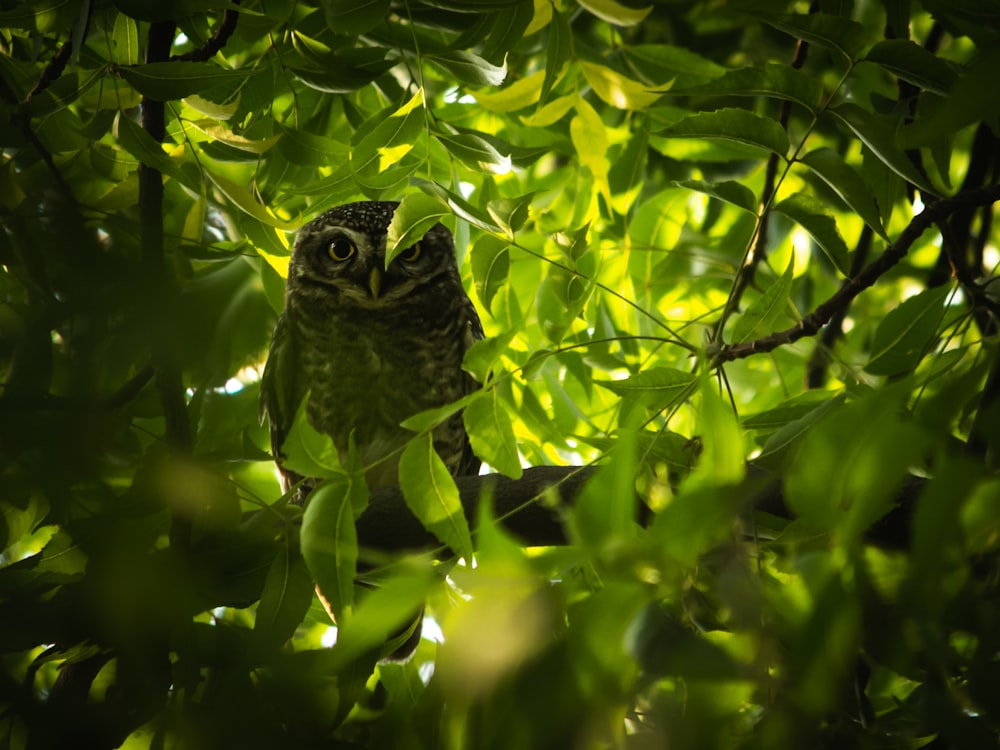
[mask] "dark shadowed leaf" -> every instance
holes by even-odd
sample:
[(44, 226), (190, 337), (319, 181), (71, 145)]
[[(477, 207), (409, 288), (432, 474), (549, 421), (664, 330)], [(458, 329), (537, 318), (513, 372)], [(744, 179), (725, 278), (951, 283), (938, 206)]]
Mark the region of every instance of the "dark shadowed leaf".
[(897, 375), (913, 369), (925, 354), (934, 339), (944, 311), (942, 306), (953, 290), (946, 285), (933, 289), (929, 289), (908, 299), (889, 313), (876, 329), (872, 346), (871, 358), (865, 368), (867, 372), (877, 375)]

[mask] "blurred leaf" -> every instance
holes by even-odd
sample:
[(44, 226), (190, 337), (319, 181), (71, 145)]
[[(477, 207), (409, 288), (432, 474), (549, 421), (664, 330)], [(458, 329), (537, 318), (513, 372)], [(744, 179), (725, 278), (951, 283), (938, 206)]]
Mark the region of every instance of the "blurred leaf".
[(520, 478), (523, 472), (517, 449), (516, 440), (511, 420), (495, 389), (489, 388), (483, 396), (470, 402), (463, 413), (463, 417), (473, 451), (478, 457), (501, 473), (514, 479)]
[(474, 558), (470, 532), (454, 481), (445, 465), (434, 449), (430, 433), (409, 441), (400, 458), (399, 467), (400, 482), (407, 505), (423, 526), (457, 554), (469, 561)]
[(864, 370), (874, 375), (898, 375), (912, 370), (921, 360), (935, 336), (944, 312), (943, 305), (953, 290), (948, 285), (926, 290), (908, 299), (887, 314), (875, 331), (871, 357)]
[(599, 18), (612, 24), (620, 26), (633, 26), (641, 23), (649, 14), (653, 10), (652, 6), (641, 8), (636, 8), (625, 6), (613, 0), (580, 0), (580, 5)]
[(254, 632), (270, 646), (279, 647), (292, 637), (296, 629), (305, 617), (313, 596), (313, 582), (299, 549), (286, 542), (279, 546), (277, 554), (268, 571), (254, 621)]
[(360, 2), (353, 0), (320, 0), (319, 4), (323, 9), (329, 28), (336, 33), (347, 35), (356, 35), (365, 33), (384, 23), (389, 11), (391, 4), (390, 0), (364, 0)]
[(733, 343), (741, 343), (765, 336), (774, 331), (774, 324), (782, 313), (786, 311), (792, 284), (795, 261), (793, 252), (785, 271), (779, 279), (768, 287), (764, 293), (737, 318), (733, 331)]
[(577, 542), (588, 547), (599, 549), (610, 544), (626, 544), (636, 536), (637, 500), (635, 487), (637, 448), (636, 431), (629, 426), (618, 431), (614, 446), (607, 460), (600, 465), (596, 473), (587, 483), (577, 498), (571, 519), (570, 527)]

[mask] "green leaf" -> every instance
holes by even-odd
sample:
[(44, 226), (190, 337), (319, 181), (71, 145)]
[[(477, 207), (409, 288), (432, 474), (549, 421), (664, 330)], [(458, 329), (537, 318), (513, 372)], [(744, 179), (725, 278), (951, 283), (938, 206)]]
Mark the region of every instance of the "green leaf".
[(838, 270), (846, 276), (849, 272), (848, 249), (837, 228), (836, 220), (826, 212), (824, 207), (816, 198), (800, 193), (791, 196), (773, 206), (773, 210), (787, 216), (802, 226), (813, 238)]
[(770, 96), (795, 102), (814, 113), (818, 111), (824, 94), (821, 84), (812, 77), (790, 66), (776, 63), (765, 63), (760, 66), (732, 70), (709, 82), (680, 89), (675, 88), (670, 91), (674, 94), (695, 95)]
[(115, 18), (111, 42), (111, 62), (120, 65), (134, 65), (138, 63), (140, 49), (137, 24), (133, 18), (120, 13)]
[(208, 178), (237, 208), (258, 221), (266, 225), (287, 231), (291, 231), (297, 228), (296, 224), (280, 220), (247, 189), (226, 177), (214, 171), (206, 170), (203, 172)]
[[(358, 602), (350, 617), (338, 626), (338, 640), (330, 652), (330, 661), (325, 672), (329, 675), (334, 675), (360, 657), (382, 647), (403, 627), (413, 622), (435, 582), (433, 572), (427, 568), (415, 571), (408, 568), (406, 573), (382, 580)], [(370, 668), (366, 674), (372, 674)]]
[(642, 8), (627, 7), (613, 0), (579, 0), (579, 4), (584, 8), (599, 18), (609, 23), (620, 26), (633, 26), (642, 22), (653, 9), (653, 5)]
[(488, 234), (480, 237), (476, 242), (471, 251), (471, 265), (477, 293), (483, 306), (492, 314), (492, 302), (495, 296), (507, 282), (509, 271), (509, 244), (504, 240)]
[(830, 148), (823, 147), (814, 150), (801, 157), (800, 161), (814, 172), (839, 195), (841, 199), (871, 227), (882, 239), (888, 239), (883, 227), (874, 193), (860, 173), (844, 161), (842, 157)]
[(481, 383), (487, 382), (494, 365), (501, 356), (508, 351), (509, 346), (515, 335), (516, 331), (506, 331), (499, 335), (476, 342), (466, 353), (463, 360), (463, 368)]
[(662, 130), (657, 134), (669, 138), (705, 138), (726, 140), (763, 149), (785, 157), (789, 148), (788, 136), (779, 123), (771, 119), (760, 116), (746, 110), (730, 108), (725, 108), (712, 112), (696, 113)]
[(877, 43), (867, 54), (864, 60), (877, 64), (894, 75), (919, 87), (943, 96), (948, 96), (956, 79), (955, 71), (943, 60), (921, 46), (910, 40), (898, 39), (888, 39)]
[(458, 82), (474, 86), (500, 86), (506, 78), (507, 72), (506, 64), (496, 66), (479, 56), (467, 51), (458, 50), (450, 52), (428, 55), (424, 58), (439, 67), (455, 78)]
[(746, 310), (737, 318), (733, 331), (733, 343), (741, 343), (763, 337), (774, 330), (774, 323), (786, 309), (792, 286), (794, 266), (794, 251), (785, 270), (779, 279), (773, 284)]
[(367, 487), (361, 475), (338, 474), (325, 481), (310, 493), (303, 518), (301, 532), (302, 555), (316, 585), (317, 591), (334, 622), (343, 623), (350, 614), (354, 603), (354, 580), (357, 574), (358, 545), (355, 524), (356, 508), (366, 504), (368, 499)]
[(741, 482), (746, 474), (746, 459), (742, 432), (732, 407), (717, 391), (717, 385), (713, 379), (706, 378), (702, 381), (698, 429), (704, 448), (694, 471), (685, 484), (685, 488), (714, 487)]
[(400, 458), (399, 471), (401, 488), (408, 507), (423, 526), (458, 555), (470, 561), (474, 558), (470, 531), (454, 480), (434, 448), (430, 433), (409, 441)]
[(374, 179), (399, 163), (404, 156), (409, 153), (424, 127), (425, 121), (424, 92), (419, 88), (412, 98), (390, 115), (379, 122), (377, 118), (371, 118), (377, 123), (372, 125), (371, 120), (355, 132), (362, 134), (359, 141), (352, 147), (350, 165), (355, 176)]
[(674, 185), (703, 193), (736, 206), (756, 215), (756, 199), (752, 191), (740, 183), (733, 181), (726, 181), (715, 183), (707, 182), (700, 180), (673, 181)]
[(365, 33), (385, 22), (391, 6), (391, 0), (320, 0), (319, 4), (323, 9), (329, 28), (337, 34), (352, 35), (357, 35)]
[(639, 372), (624, 380), (609, 381), (595, 379), (593, 382), (621, 396), (634, 398), (640, 403), (648, 407), (658, 409), (684, 398), (691, 393), (691, 386), (698, 380), (696, 375), (665, 366), (657, 366)]
[(635, 486), (636, 472), (637, 437), (635, 429), (623, 428), (618, 432), (616, 442), (609, 455), (579, 494), (572, 512), (570, 528), (577, 542), (590, 548), (599, 548), (610, 543), (629, 543), (636, 535), (637, 498)]
[(561, 12), (555, 11), (548, 26), (549, 34), (545, 59), (545, 69), (538, 102), (539, 108), (546, 104), (552, 89), (560, 77), (573, 52), (573, 33), (567, 20)]
[(498, 91), (483, 90), (472, 93), (478, 104), (490, 111), (500, 113), (513, 112), (527, 107), (538, 102), (545, 73), (543, 70), (537, 72), (514, 81)]
[(389, 224), (386, 243), (385, 264), (386, 269), (398, 254), (420, 241), (430, 229), (452, 213), (440, 199), (421, 192), (407, 194), (397, 207)]
[(313, 591), (313, 581), (299, 548), (288, 543), (287, 538), (279, 549), (268, 571), (254, 620), (254, 633), (266, 643), (278, 648), (293, 636), (298, 626), (304, 619), (312, 601)]
[(580, 60), (579, 65), (585, 77), (599, 97), (611, 106), (625, 110), (644, 110), (657, 101), (670, 88), (669, 84), (654, 88), (629, 78), (606, 66)]
[[(754, 459), (755, 463), (765, 467), (778, 466), (786, 453), (800, 443), (802, 438), (812, 427), (845, 402), (847, 395), (840, 393), (835, 395), (827, 393), (823, 402), (818, 405), (811, 403), (798, 404), (786, 408), (794, 414), (794, 418), (786, 422), (767, 439), (760, 454)], [(748, 419), (743, 426), (752, 429), (757, 427)], [(766, 415), (761, 415), (757, 418), (762, 419)], [(774, 412), (782, 413), (779, 409)]]
[(836, 50), (848, 60), (855, 60), (864, 47), (868, 35), (864, 26), (854, 21), (841, 17), (821, 13), (801, 14), (775, 14), (753, 11), (746, 11), (751, 15), (776, 28), (809, 43)]
[(501, 473), (514, 479), (520, 478), (523, 472), (517, 449), (517, 445), (512, 423), (504, 405), (501, 401), (495, 388), (491, 388), (487, 392), (471, 402), (464, 411), (463, 417), (473, 451), (479, 458)]
[(159, 144), (144, 130), (130, 118), (120, 115), (116, 120), (118, 128), (118, 143), (134, 157), (147, 166), (177, 181), (192, 190), (200, 193), (200, 186), (185, 173), (176, 162), (167, 155)]
[(921, 189), (934, 195), (939, 195), (944, 192), (931, 186), (917, 171), (913, 164), (906, 155), (897, 145), (897, 139), (894, 133), (890, 130), (872, 114), (852, 103), (846, 102), (826, 111), (843, 123), (890, 169), (904, 179)]
[(206, 91), (216, 86), (224, 84), (234, 85), (246, 80), (250, 74), (250, 70), (239, 70), (225, 69), (212, 62), (197, 62), (172, 61), (151, 63), (128, 67), (117, 67), (117, 72), (131, 85), (146, 97), (161, 101), (169, 101), (179, 99)]
[(307, 417), (307, 407), (309, 396), (308, 393), (298, 406), (293, 423), (281, 447), (282, 459), (282, 467), (301, 476), (315, 478), (330, 477), (344, 473), (337, 450), (329, 436), (320, 433), (313, 428)]
[(948, 285), (926, 290), (908, 299), (886, 315), (876, 330), (872, 347), (872, 355), (864, 370), (874, 375), (896, 375), (908, 372), (917, 365), (936, 336), (937, 330), (944, 312), (943, 307), (945, 301), (952, 291)]
[(452, 415), (464, 408), (477, 397), (477, 393), (473, 392), (453, 402), (434, 408), (421, 411), (404, 420), (400, 425), (406, 429), (416, 432), (425, 432), (442, 423)]
[(510, 172), (512, 164), (510, 156), (503, 154), (491, 143), (485, 138), (476, 134), (460, 133), (462, 134), (436, 134), (437, 140), (444, 146), (447, 151), (468, 166), (496, 174), (505, 174)]

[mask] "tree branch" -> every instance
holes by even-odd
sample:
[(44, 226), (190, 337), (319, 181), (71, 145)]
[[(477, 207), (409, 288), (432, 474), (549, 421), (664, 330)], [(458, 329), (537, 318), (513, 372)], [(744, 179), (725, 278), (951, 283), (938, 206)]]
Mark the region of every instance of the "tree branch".
[(990, 205), (1000, 200), (1000, 185), (992, 185), (962, 193), (933, 203), (912, 219), (896, 241), (877, 259), (864, 268), (858, 275), (848, 281), (829, 299), (803, 318), (796, 326), (750, 342), (719, 347), (713, 354), (713, 364), (717, 366), (725, 362), (746, 358), (755, 354), (770, 351), (816, 333), (840, 311), (845, 310), (852, 300), (866, 289), (874, 285), (878, 279), (905, 257), (911, 246), (927, 228), (963, 207)]
[[(235, 31), (239, 17), (239, 12), (228, 8), (224, 13), (222, 20), (211, 38), (199, 48), (183, 54), (171, 57), (171, 61), (205, 61), (211, 58), (223, 48), (230, 37)], [(242, 0), (232, 0), (232, 5), (239, 5)]]

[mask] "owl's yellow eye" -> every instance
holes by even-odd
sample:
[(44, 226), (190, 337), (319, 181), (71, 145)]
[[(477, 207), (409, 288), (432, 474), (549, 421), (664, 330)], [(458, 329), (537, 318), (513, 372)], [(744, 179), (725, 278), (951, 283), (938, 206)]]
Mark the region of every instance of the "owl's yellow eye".
[(401, 252), (398, 256), (401, 259), (406, 262), (414, 262), (419, 259), (422, 250), (421, 243), (418, 242), (411, 247)]
[(331, 259), (337, 262), (344, 262), (351, 258), (355, 253), (356, 249), (354, 244), (348, 240), (344, 239), (336, 239), (329, 244), (328, 253)]

